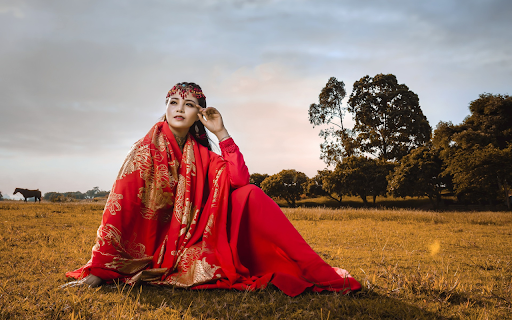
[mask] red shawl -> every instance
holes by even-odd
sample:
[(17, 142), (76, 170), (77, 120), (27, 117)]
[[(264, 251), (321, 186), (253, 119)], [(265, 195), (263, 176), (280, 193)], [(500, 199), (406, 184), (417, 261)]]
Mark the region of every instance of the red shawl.
[(83, 267), (65, 275), (80, 279), (91, 273), (103, 279), (113, 279), (120, 278), (129, 284), (142, 280), (158, 284), (169, 284), (181, 287), (188, 287), (208, 282), (218, 278), (226, 278), (234, 282), (237, 276), (227, 238), (226, 224), (230, 186), (225, 162), (198, 143), (189, 135), (182, 154), (166, 122), (160, 122), (153, 126), (146, 136), (134, 144), (120, 171), (106, 203), (101, 224), (97, 232), (97, 240), (92, 252), (91, 260)]

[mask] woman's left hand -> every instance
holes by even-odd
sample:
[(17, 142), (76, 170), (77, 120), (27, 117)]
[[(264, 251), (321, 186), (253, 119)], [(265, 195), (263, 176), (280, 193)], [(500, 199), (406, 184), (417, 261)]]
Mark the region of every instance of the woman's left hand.
[(222, 139), (224, 137), (228, 135), (227, 130), (225, 129), (222, 117), (220, 113), (216, 108), (212, 107), (202, 108), (196, 105), (198, 108), (198, 115), (199, 119), (204, 126), (211, 132), (216, 135), (218, 139)]

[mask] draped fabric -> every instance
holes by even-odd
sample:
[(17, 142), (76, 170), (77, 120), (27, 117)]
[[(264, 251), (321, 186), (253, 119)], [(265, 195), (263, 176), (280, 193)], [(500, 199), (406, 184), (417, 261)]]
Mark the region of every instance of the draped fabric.
[(233, 141), (221, 143), (223, 158), (199, 144), (189, 135), (181, 153), (167, 122), (160, 122), (153, 126), (146, 136), (134, 144), (123, 165), (108, 198), (89, 262), (80, 269), (65, 274), (69, 277), (79, 279), (91, 274), (106, 280), (119, 279), (130, 284), (142, 281), (157, 285), (170, 285), (192, 289), (219, 288), (246, 290), (264, 288), (270, 281), (288, 295), (294, 296), (308, 289), (315, 291), (327, 290), (345, 292), (360, 290), (360, 284), (350, 276), (332, 268), (321, 259), (309, 246), (286, 218), (277, 205), (258, 188), (248, 184), (248, 174), (242, 157)]

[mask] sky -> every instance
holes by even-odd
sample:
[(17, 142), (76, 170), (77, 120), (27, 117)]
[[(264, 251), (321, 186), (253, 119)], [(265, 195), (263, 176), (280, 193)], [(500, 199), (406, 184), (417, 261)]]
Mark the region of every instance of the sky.
[[(354, 82), (367, 75), (393, 74), (419, 96), (421, 107), (433, 129), (440, 120), (460, 123), (469, 114), (468, 105), (482, 93), (511, 94), (512, 74), (512, 1), (438, 0), (431, 1), (385, 0), (352, 1), (336, 0), (151, 0), (144, 1), (107, 0), (0, 0), (0, 192), (11, 197), (15, 188), (39, 189), (43, 192), (86, 191), (97, 186), (103, 190), (109, 190), (131, 145), (145, 134), (165, 111), (165, 95), (175, 83), (186, 81), (200, 83), (209, 104), (221, 112), (226, 127), (244, 155), (250, 173), (274, 174), (284, 169), (296, 169), (311, 177), (326, 166), (320, 159), (320, 129), (308, 123), (308, 106), (318, 101), (318, 95), (330, 76), (344, 82), (349, 96)], [(350, 114), (344, 124), (351, 127)]]

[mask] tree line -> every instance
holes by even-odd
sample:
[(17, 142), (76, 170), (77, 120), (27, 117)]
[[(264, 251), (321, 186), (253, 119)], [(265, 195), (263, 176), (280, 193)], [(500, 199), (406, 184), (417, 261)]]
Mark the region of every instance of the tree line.
[[(468, 105), (470, 113), (461, 124), (455, 125), (450, 122), (439, 122), (432, 134), (432, 129), (419, 104), (419, 97), (404, 84), (399, 84), (395, 76), (391, 74), (379, 74), (374, 77), (366, 76), (355, 82), (346, 107), (341, 102), (346, 97), (345, 84), (332, 76), (319, 94), (319, 101), (310, 105), (308, 113), (310, 123), (314, 126), (325, 126), (319, 134), (324, 140), (320, 147), (320, 157), (328, 167), (311, 178), (295, 170), (284, 170), (275, 175), (251, 174), (251, 182), (261, 187), (269, 196), (283, 198), (292, 208), (301, 196), (326, 196), (341, 203), (344, 196), (359, 196), (367, 206), (369, 196), (375, 204), (376, 196), (411, 197), (428, 197), (436, 207), (440, 204), (443, 194), (455, 195), (460, 203), (494, 204), (504, 201), (510, 210), (512, 171), (512, 97), (505, 95), (482, 94)], [(354, 121), (353, 129), (344, 127), (343, 120), (347, 114), (351, 114)]]
[(99, 189), (99, 187), (95, 187), (83, 193), (79, 191), (59, 193), (60, 192), (48, 192), (44, 194), (43, 198), (48, 201), (55, 202), (63, 202), (75, 200), (91, 199), (98, 198), (108, 197), (110, 191), (104, 191)]

